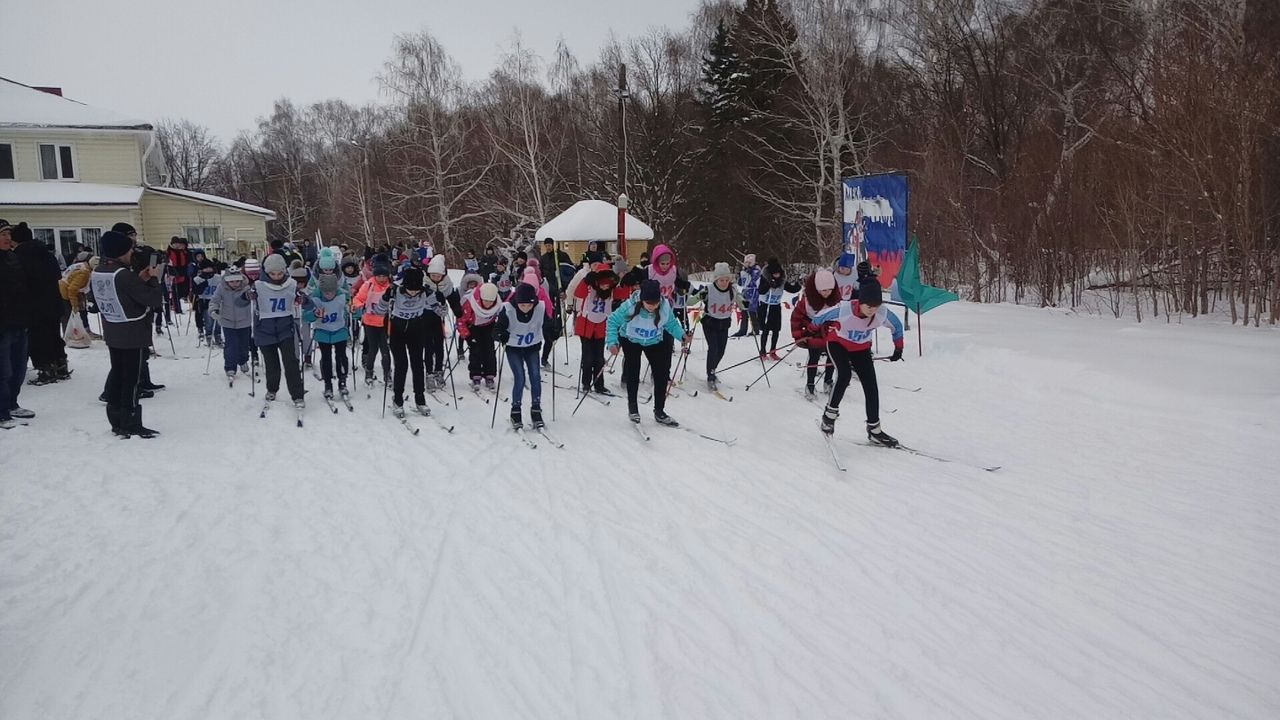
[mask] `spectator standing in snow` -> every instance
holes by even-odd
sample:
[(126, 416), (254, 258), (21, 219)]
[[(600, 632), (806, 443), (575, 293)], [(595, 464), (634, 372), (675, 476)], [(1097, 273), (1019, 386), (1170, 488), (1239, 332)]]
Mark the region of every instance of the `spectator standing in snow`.
[(159, 311), (163, 301), (163, 292), (157, 279), (151, 276), (152, 268), (149, 264), (136, 273), (132, 269), (134, 243), (125, 235), (111, 231), (102, 236), (100, 243), (102, 259), (91, 277), (92, 290), (103, 321), (105, 341), (109, 349), (111, 364), (106, 393), (108, 419), (115, 434), (125, 437), (136, 435), (145, 438), (154, 437), (157, 433), (143, 425), (138, 386), (142, 371), (142, 365), (151, 343), (147, 310)]
[(20, 421), (34, 417), (34, 413), (18, 406), (17, 399), (24, 381), (27, 362), (27, 327), (29, 312), (29, 302), (24, 275), (20, 261), (15, 253), (11, 232), (11, 227), (7, 221), (0, 219), (0, 429), (11, 429)]
[(21, 265), (26, 287), (29, 306), (28, 353), (32, 364), (39, 373), (33, 384), (40, 385), (69, 379), (70, 375), (60, 325), (63, 301), (59, 286), (62, 274), (54, 253), (42, 243), (34, 240), (32, 232), (24, 221), (9, 230), (15, 246), (14, 251)]

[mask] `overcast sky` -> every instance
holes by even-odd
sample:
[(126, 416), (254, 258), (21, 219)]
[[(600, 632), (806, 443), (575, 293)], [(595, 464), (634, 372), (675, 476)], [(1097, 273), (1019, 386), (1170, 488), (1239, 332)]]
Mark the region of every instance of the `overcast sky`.
[(394, 34), (427, 29), (447, 47), (469, 78), (482, 79), (495, 67), (502, 48), (518, 28), (526, 44), (547, 60), (562, 36), (583, 65), (595, 60), (611, 29), (622, 39), (657, 25), (683, 30), (698, 0), (640, 0), (633, 2), (506, 0), (212, 0), (0, 0), (0, 76), (30, 85), (62, 86), (65, 96), (146, 120), (180, 116), (208, 126), (225, 142), (269, 112), (274, 99), (286, 96), (301, 104), (334, 97), (359, 105), (379, 98), (375, 76), (389, 55)]

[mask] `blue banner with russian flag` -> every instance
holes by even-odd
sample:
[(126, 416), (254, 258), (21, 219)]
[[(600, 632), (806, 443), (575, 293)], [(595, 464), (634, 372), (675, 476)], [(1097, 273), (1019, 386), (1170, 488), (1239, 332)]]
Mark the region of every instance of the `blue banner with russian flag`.
[(865, 256), (872, 266), (878, 268), (880, 281), (886, 289), (892, 284), (902, 266), (907, 247), (907, 219), (909, 196), (908, 177), (900, 173), (884, 173), (843, 179), (844, 208), (843, 212), (845, 251), (861, 255), (860, 248), (865, 252)]

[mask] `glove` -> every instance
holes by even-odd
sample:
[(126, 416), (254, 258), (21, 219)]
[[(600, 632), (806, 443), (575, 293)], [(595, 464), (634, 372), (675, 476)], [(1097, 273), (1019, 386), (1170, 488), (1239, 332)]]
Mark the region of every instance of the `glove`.
[(503, 330), (499, 330), (495, 335), (496, 340), (503, 345), (507, 344), (510, 336), (510, 332)]
[(220, 324), (220, 311), (210, 311), (210, 316), (214, 322)]
[(795, 346), (801, 348), (808, 348), (808, 339), (803, 336), (795, 340)]
[(894, 351), (889, 358), (889, 361), (903, 361), (903, 349), (900, 347), (895, 347)]
[(446, 302), (446, 297), (444, 293), (440, 290), (436, 290), (435, 297), (438, 303), (443, 304)]
[(621, 348), (617, 345), (608, 347), (607, 349), (611, 356), (617, 356)]

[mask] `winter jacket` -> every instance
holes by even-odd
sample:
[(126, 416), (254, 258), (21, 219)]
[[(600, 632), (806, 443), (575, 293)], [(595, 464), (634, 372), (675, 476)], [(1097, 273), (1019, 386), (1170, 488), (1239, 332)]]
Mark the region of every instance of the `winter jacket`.
[[(641, 306), (637, 313), (636, 308), (640, 303), (639, 297), (632, 297), (623, 302), (608, 318), (605, 338), (607, 347), (617, 346), (621, 337), (633, 343), (645, 346), (655, 345), (663, 341), (663, 330), (681, 342), (684, 338), (684, 330), (675, 316), (670, 304), (666, 300), (662, 300), (656, 313), (650, 313)], [(658, 332), (648, 336), (640, 336), (634, 332), (637, 328), (629, 327), (634, 314), (636, 318), (647, 320)]]
[[(715, 308), (715, 315), (728, 314), (729, 320), (733, 318), (732, 307), (736, 306), (737, 310), (745, 310), (747, 305), (744, 294), (731, 282), (727, 291), (731, 297), (733, 305), (728, 308)], [(707, 283), (689, 298), (692, 307), (699, 304), (706, 305), (714, 287), (714, 283)], [(704, 317), (711, 317), (713, 310), (709, 307), (704, 309)]]
[(360, 285), (352, 304), (354, 308), (364, 309), (370, 305), (370, 293), (373, 297), (382, 307), (382, 313), (373, 313), (365, 312), (361, 313), (363, 324), (370, 327), (384, 327), (386, 323), (386, 303), (382, 299), (391, 287), (389, 280), (381, 284), (377, 279), (371, 279)]
[(450, 310), (455, 318), (460, 318), (463, 312), (459, 292), (450, 279), (446, 274), (440, 283), (435, 283), (429, 276), (424, 278), (424, 290), (428, 296), (428, 310), (436, 313), (442, 320)]
[(859, 315), (860, 304), (857, 300), (840, 302), (818, 313), (813, 322), (823, 327), (827, 341), (838, 343), (846, 349), (852, 352), (870, 350), (876, 329), (880, 327), (891, 327), (895, 349), (903, 348), (903, 327), (901, 321), (883, 304), (871, 318), (864, 318)]
[[(588, 278), (576, 285), (573, 292), (575, 313), (575, 334), (580, 338), (594, 340), (606, 337), (608, 317), (618, 305), (630, 296), (629, 290), (619, 285), (615, 285), (606, 297), (600, 294), (594, 283), (594, 273), (589, 273)], [(603, 313), (606, 317), (602, 320), (593, 322), (592, 317)]]
[(20, 261), (14, 252), (0, 250), (0, 330), (8, 330), (29, 327), (29, 300), (25, 278)]
[[(104, 341), (110, 349), (141, 349), (152, 345), (151, 326), (151, 315), (148, 310), (157, 311), (163, 307), (163, 292), (157, 277), (145, 281), (128, 266), (117, 259), (104, 258), (92, 275), (91, 282), (112, 282), (120, 305), (119, 311), (129, 318), (137, 318), (123, 322), (108, 321), (106, 307), (102, 313)], [(104, 303), (104, 298), (99, 297), (95, 300), (101, 309)]]
[(182, 290), (181, 294), (185, 294), (186, 290), (189, 286), (188, 268), (190, 261), (190, 256), (188, 250), (178, 250), (171, 248), (167, 252), (167, 264), (166, 275), (172, 279), (172, 285)]
[(64, 277), (59, 283), (59, 288), (63, 299), (70, 303), (73, 311), (78, 312), (89, 282), (92, 269), (87, 262), (75, 264), (69, 268)]
[(222, 328), (236, 330), (252, 327), (253, 321), (251, 302), (249, 296), (249, 285), (248, 281), (242, 281), (241, 286), (238, 290), (232, 290), (224, 280), (218, 283), (218, 287), (210, 303), (209, 312), (213, 314), (215, 320)]
[(768, 275), (761, 275), (758, 286), (758, 293), (752, 307), (758, 312), (763, 312), (763, 306), (780, 305), (784, 294), (799, 292), (803, 288), (799, 283), (786, 281), (785, 277), (775, 285)]
[[(293, 342), (297, 331), (294, 314), (280, 317), (263, 318), (260, 311), (258, 316), (255, 320), (253, 333), (254, 341), (259, 347), (276, 345), (287, 341)], [(303, 310), (309, 310), (315, 308), (310, 298), (303, 292), (298, 291), (296, 281), (291, 278), (286, 278), (283, 284), (274, 284), (265, 278), (265, 273), (264, 278), (259, 280), (256, 285), (267, 285), (277, 288), (292, 286), (295, 292), (295, 302), (301, 300)]]
[[(350, 304), (350, 296), (340, 288), (337, 292), (334, 299), (342, 309), (338, 313), (339, 317), (335, 319), (341, 323), (341, 327), (335, 330), (322, 330), (318, 326), (313, 329), (313, 338), (317, 343), (333, 344), (347, 341), (350, 337), (350, 318), (348, 317)], [(326, 302), (322, 293), (317, 287), (309, 293), (316, 313), (316, 324), (325, 321), (318, 315), (320, 308), (319, 303)]]
[(463, 312), (457, 326), (459, 335), (465, 340), (470, 339), (473, 329), (477, 327), (492, 326), (496, 321), (497, 316), (501, 311), (504, 304), (501, 300), (495, 301), (493, 308), (485, 308), (480, 297), (480, 288), (475, 288), (467, 297), (463, 304)]
[(755, 264), (749, 267), (744, 266), (739, 275), (739, 284), (742, 289), (744, 298), (747, 300), (754, 311), (758, 292), (758, 287), (761, 277), (761, 268)]
[(19, 260), (27, 287), (27, 296), (26, 301), (29, 305), (29, 318), (34, 323), (45, 322), (62, 319), (62, 296), (59, 290), (59, 283), (62, 273), (54, 253), (42, 243), (35, 240), (28, 240), (16, 245), (13, 252)]
[(540, 272), (548, 284), (550, 293), (554, 295), (560, 293), (560, 289), (567, 285), (576, 270), (571, 258), (568, 253), (563, 250), (552, 252), (545, 252), (540, 259)]

